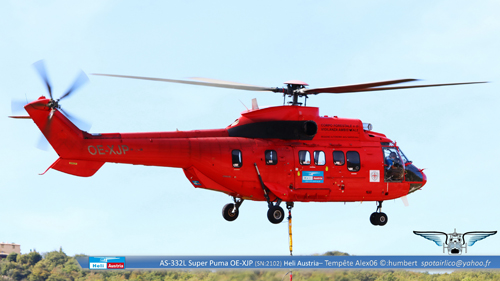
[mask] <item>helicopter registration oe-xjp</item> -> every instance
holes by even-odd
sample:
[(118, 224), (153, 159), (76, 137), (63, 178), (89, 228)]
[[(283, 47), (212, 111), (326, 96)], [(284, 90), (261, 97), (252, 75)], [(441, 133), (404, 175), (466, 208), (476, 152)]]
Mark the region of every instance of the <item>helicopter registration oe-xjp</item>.
[(280, 203), (285, 202), (290, 210), (295, 202), (337, 202), (374, 201), (378, 203), (376, 210), (370, 217), (372, 225), (386, 225), (388, 218), (381, 210), (383, 201), (402, 197), (418, 190), (426, 184), (427, 176), (408, 159), (397, 145), (383, 134), (372, 131), (371, 125), (356, 119), (320, 116), (318, 107), (302, 106), (298, 98), (321, 93), (342, 93), (467, 84), (478, 82), (390, 87), (380, 87), (415, 80), (407, 79), (325, 88), (307, 89), (304, 82), (288, 81), (285, 88), (269, 88), (201, 78), (192, 81), (130, 76), (99, 74), (94, 75), (151, 80), (245, 90), (277, 92), (292, 98), (290, 105), (286, 105), (259, 109), (255, 99), (251, 109), (243, 113), (235, 122), (223, 129), (166, 132), (132, 133), (113, 133), (91, 134), (80, 129), (70, 121), (71, 116), (59, 106), (59, 101), (74, 92), (87, 78), (82, 72), (70, 89), (58, 99), (54, 99), (43, 61), (38, 61), (35, 65), (47, 87), (49, 98), (42, 97), (24, 106), (29, 116), (40, 129), (59, 157), (49, 168), (76, 176), (88, 177), (94, 175), (106, 162), (182, 168), (192, 186), (226, 193), (234, 198), (234, 202), (223, 206), (223, 217), (230, 222), (238, 217), (240, 206), (244, 200), (264, 201), (268, 203), (268, 218), (271, 223), (279, 223), (286, 217)]

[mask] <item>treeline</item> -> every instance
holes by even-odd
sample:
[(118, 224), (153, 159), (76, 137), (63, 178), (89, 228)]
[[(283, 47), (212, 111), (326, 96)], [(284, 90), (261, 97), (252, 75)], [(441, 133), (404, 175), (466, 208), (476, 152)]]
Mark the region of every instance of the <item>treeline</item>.
[[(125, 270), (103, 271), (93, 271), (81, 268), (74, 257), (69, 257), (61, 250), (42, 254), (34, 251), (27, 254), (11, 254), (4, 259), (0, 261), (0, 279), (7, 280), (53, 281), (66, 280), (130, 280), (153, 281), (162, 280), (213, 281), (217, 280), (226, 281), (257, 281), (262, 280), (271, 281), (290, 280), (286, 270), (238, 270), (226, 271), (222, 270), (214, 271), (172, 271), (168, 270), (160, 271), (129, 271)], [(430, 280), (434, 281), (447, 280), (465, 281), (474, 280), (500, 280), (500, 271), (457, 271), (450, 274), (430, 274), (426, 272), (421, 272), (385, 270), (297, 270), (293, 272), (293, 280), (309, 280), (313, 281), (334, 280), (346, 281), (351, 280), (367, 281), (396, 280)], [(337, 251), (324, 253), (326, 255), (348, 255)]]

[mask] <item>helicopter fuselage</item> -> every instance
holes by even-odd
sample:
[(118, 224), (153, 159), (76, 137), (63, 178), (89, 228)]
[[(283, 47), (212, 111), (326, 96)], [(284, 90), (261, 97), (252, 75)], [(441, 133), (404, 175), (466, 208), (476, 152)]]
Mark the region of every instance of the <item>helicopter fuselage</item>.
[[(42, 97), (24, 107), (60, 157), (50, 168), (77, 176), (92, 176), (105, 162), (181, 168), (194, 188), (203, 188), (225, 193), (236, 198), (260, 201), (272, 200), (307, 202), (311, 201), (324, 202), (381, 201), (402, 197), (422, 187), (426, 182), (425, 174), (408, 161), (396, 145), (384, 135), (370, 130), (359, 120), (324, 116), (320, 118), (318, 107), (282, 106), (246, 111), (233, 123), (224, 129), (141, 133), (114, 133), (92, 134), (80, 130), (59, 111), (48, 106), (49, 99)], [(392, 151), (396, 154), (396, 165), (386, 161)]]

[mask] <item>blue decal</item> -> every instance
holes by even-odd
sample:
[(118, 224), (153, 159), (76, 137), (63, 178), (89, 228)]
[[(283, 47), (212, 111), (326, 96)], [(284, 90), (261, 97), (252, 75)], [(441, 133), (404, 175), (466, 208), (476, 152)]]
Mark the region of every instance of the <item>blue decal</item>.
[(89, 257), (89, 269), (94, 270), (119, 269), (125, 269), (125, 257)]
[(193, 180), (192, 183), (197, 186), (201, 186), (201, 183), (199, 181)]
[(302, 183), (323, 183), (324, 181), (324, 172), (322, 171), (303, 171), (302, 174)]

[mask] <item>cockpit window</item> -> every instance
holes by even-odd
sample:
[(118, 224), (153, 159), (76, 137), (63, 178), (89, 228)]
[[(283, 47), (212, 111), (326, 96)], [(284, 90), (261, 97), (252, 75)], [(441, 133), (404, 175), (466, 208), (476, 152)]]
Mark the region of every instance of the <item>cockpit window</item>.
[(408, 159), (404, 154), (400, 148), (399, 151), (399, 152), (404, 164), (405, 164), (409, 162), (411, 163), (413, 161), (408, 160)]
[(299, 152), (299, 163), (302, 165), (310, 165), (310, 152), (306, 150), (302, 150), (300, 151)]
[(385, 181), (388, 182), (402, 182), (404, 175), (404, 160), (401, 159), (401, 156), (397, 147), (393, 146), (394, 147), (382, 147), (384, 155)]
[(398, 149), (395, 147), (383, 147), (384, 157), (386, 160), (386, 164), (391, 165), (396, 161), (397, 162), (401, 162)]

